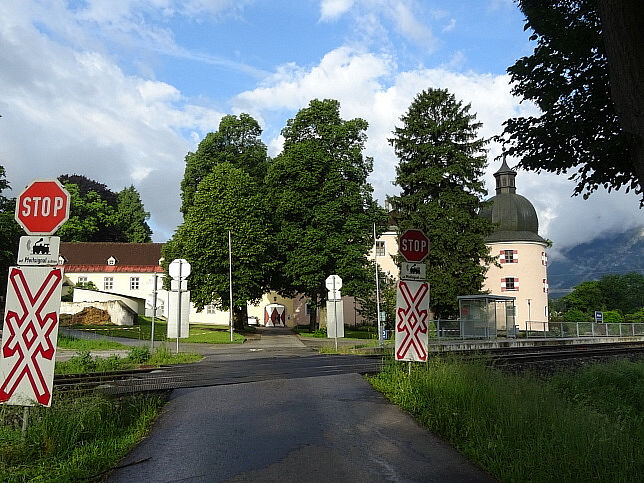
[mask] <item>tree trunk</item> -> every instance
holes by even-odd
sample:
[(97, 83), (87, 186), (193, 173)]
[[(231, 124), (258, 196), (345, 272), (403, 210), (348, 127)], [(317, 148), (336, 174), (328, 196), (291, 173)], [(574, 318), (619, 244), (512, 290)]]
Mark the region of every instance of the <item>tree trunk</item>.
[(311, 300), (309, 314), (310, 318), (309, 325), (309, 332), (313, 332), (318, 329), (317, 328), (317, 305), (318, 297), (316, 296), (314, 300)]
[(235, 330), (242, 331), (245, 329), (246, 324), (244, 323), (247, 318), (247, 307), (245, 306), (241, 307), (235, 306), (233, 310), (233, 325)]
[(641, 52), (644, 41), (644, 2), (640, 0), (597, 0), (602, 24), (602, 35), (608, 61), (611, 96), (623, 129), (634, 136), (634, 143), (631, 160), (634, 174), (642, 194), (641, 202), (644, 203), (644, 94), (644, 57)]

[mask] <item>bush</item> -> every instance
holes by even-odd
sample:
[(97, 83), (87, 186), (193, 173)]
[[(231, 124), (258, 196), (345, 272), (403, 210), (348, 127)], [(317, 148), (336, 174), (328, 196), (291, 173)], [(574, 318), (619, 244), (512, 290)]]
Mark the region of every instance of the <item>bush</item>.
[(128, 356), (128, 360), (134, 363), (141, 364), (146, 362), (150, 359), (151, 355), (149, 348), (146, 346), (136, 346), (131, 348)]
[(574, 308), (567, 311), (563, 316), (563, 320), (566, 322), (587, 322), (592, 321), (592, 318), (580, 310), (575, 308)]
[(604, 311), (603, 314), (603, 322), (608, 323), (619, 323), (624, 322), (624, 317), (616, 310), (611, 310), (609, 311)]
[(627, 313), (624, 317), (626, 322), (631, 323), (644, 323), (644, 308), (641, 309), (635, 312), (628, 314)]

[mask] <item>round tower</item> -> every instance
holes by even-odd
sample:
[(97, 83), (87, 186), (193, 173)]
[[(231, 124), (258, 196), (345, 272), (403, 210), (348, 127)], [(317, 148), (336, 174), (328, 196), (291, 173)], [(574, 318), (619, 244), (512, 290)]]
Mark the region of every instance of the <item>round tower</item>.
[(516, 172), (508, 167), (505, 160), (499, 170), (494, 174), (496, 181), (496, 195), (489, 200), (489, 204), (481, 210), (480, 214), (497, 225), (496, 230), (485, 240), (492, 256), (496, 257), (501, 267), (489, 265), (483, 289), (495, 295), (516, 296), (516, 323), (521, 330), (541, 331), (547, 328), (548, 317), (547, 242), (538, 233), (538, 218), (533, 205), (528, 199), (516, 193)]

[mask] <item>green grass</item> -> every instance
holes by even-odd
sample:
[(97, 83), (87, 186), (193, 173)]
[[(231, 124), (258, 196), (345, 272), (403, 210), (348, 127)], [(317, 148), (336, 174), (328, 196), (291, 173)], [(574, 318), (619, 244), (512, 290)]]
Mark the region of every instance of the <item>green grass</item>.
[(110, 340), (102, 339), (81, 339), (60, 334), (58, 336), (57, 347), (63, 349), (68, 349), (80, 351), (102, 350), (117, 349), (128, 349), (130, 347)]
[(92, 358), (89, 351), (80, 351), (74, 356), (67, 361), (57, 361), (55, 365), (55, 374), (65, 374), (95, 372), (106, 372), (110, 371), (134, 369), (143, 366), (155, 366), (171, 364), (179, 364), (195, 362), (201, 360), (202, 356), (192, 353), (184, 353), (174, 354), (165, 344), (155, 349), (153, 353), (146, 347), (131, 347), (127, 357), (120, 357), (117, 355), (112, 355), (106, 358), (102, 358), (98, 357)]
[[(102, 336), (132, 338), (142, 340), (151, 340), (152, 326), (152, 318), (138, 315), (138, 320), (133, 328), (129, 328), (114, 326), (77, 326), (72, 328), (86, 330), (90, 332), (94, 331)], [(223, 344), (231, 343), (229, 330), (228, 326), (215, 326), (208, 324), (190, 324), (190, 330), (188, 339), (180, 339), (180, 342)], [(165, 320), (155, 319), (154, 328), (154, 341), (174, 341), (177, 339), (167, 339), (167, 323)], [(235, 331), (233, 335), (233, 343), (242, 343), (245, 339), (244, 335)]]
[[(365, 326), (356, 328), (354, 327), (349, 327), (345, 325), (344, 339), (377, 339), (377, 328)], [(309, 326), (297, 326), (291, 329), (302, 337), (319, 338), (327, 338), (326, 328), (321, 328), (313, 332), (309, 332)]]
[(0, 480), (8, 483), (34, 481), (61, 482), (78, 481), (98, 481), (105, 472), (112, 468), (144, 437), (165, 401), (161, 395), (139, 395), (111, 399), (102, 395), (86, 396), (55, 395), (51, 408), (36, 407), (30, 408), (28, 430), (24, 440), (21, 434), (23, 408), (19, 406), (0, 406)]
[(640, 481), (644, 471), (644, 362), (619, 361), (614, 363), (590, 366), (575, 372), (563, 372), (547, 379), (529, 375), (511, 375), (479, 364), (457, 361), (434, 360), (425, 365), (414, 365), (411, 375), (407, 374), (408, 365), (391, 362), (382, 373), (369, 380), (391, 400), (412, 414), (423, 424), (446, 439), (456, 448), (502, 481), (576, 482), (581, 481), (631, 482)]

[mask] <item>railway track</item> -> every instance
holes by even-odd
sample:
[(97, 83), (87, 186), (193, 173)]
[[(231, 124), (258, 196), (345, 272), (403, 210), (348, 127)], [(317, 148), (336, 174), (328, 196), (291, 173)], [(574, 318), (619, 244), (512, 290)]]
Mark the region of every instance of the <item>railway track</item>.
[[(216, 361), (207, 360), (193, 364), (104, 373), (61, 375), (54, 377), (54, 387), (59, 391), (89, 392), (97, 390), (110, 394), (123, 394), (139, 392), (168, 390), (185, 388), (248, 383), (269, 380), (297, 378), (351, 373), (372, 374), (381, 371), (384, 356), (328, 355), (311, 355), (302, 357), (273, 357), (244, 360)], [(564, 346), (538, 346), (522, 348), (498, 348), (479, 351), (461, 351), (430, 353), (430, 357), (451, 355), (469, 359), (482, 359), (497, 367), (532, 368), (540, 364), (551, 369), (570, 362), (619, 357), (644, 357), (644, 342), (587, 344)]]

